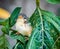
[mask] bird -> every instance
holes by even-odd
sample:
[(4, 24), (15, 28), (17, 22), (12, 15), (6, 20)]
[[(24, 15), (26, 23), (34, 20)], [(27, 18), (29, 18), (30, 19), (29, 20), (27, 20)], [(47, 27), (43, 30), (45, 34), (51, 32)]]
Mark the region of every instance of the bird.
[[(32, 27), (30, 22), (27, 20), (29, 19), (26, 15), (26, 14), (19, 13), (21, 14), (19, 15), (15, 24), (15, 28), (17, 32), (16, 34), (22, 34), (24, 36), (30, 36), (32, 31)], [(8, 19), (9, 18), (11, 14), (6, 10), (2, 8), (0, 8), (0, 19)]]
[(29, 18), (26, 16), (27, 15), (21, 14), (18, 18), (16, 24), (15, 23), (16, 30), (19, 32), (16, 34), (22, 34), (22, 35), (30, 37), (28, 36), (30, 36), (32, 31), (32, 27), (30, 21), (29, 23), (27, 19)]

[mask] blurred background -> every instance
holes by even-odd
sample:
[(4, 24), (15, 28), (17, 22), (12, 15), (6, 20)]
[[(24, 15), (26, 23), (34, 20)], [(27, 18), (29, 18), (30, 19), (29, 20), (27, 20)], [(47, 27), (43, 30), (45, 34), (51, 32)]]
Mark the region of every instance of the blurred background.
[[(36, 8), (35, 0), (0, 0), (0, 8), (1, 8), (5, 9), (11, 13), (16, 7), (22, 7), (22, 9), (21, 13), (23, 13), (27, 15), (29, 17), (30, 17)], [(60, 16), (60, 4), (53, 5), (48, 3), (44, 0), (41, 0), (40, 5), (40, 6), (42, 9), (50, 11), (54, 13), (59, 16)], [(16, 41), (11, 39), (8, 35), (7, 37), (9, 41), (12, 46), (11, 47), (16, 43)], [(1, 30), (0, 33), (1, 35)], [(1, 28), (1, 27), (0, 26), (0, 28)]]
[[(24, 13), (28, 16), (32, 16), (31, 15), (34, 11), (36, 7), (35, 0), (0, 0), (0, 8), (3, 8), (7, 10), (11, 13), (15, 7), (22, 7), (22, 13)], [(60, 15), (59, 12), (60, 14), (59, 10), (60, 12), (60, 4), (57, 4), (53, 5), (46, 2), (46, 0), (41, 0), (40, 7), (45, 10), (51, 11), (58, 15)]]

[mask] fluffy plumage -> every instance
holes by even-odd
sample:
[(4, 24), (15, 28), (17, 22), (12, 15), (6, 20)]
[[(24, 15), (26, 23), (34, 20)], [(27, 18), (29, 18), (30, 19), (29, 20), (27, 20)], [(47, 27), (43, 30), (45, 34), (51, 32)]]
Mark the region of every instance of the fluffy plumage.
[(31, 23), (26, 23), (27, 21), (27, 19), (23, 19), (25, 18), (21, 15), (20, 14), (19, 19), (18, 17), (15, 27), (16, 25), (16, 31), (17, 29), (18, 33), (22, 33), (21, 34), (26, 36), (30, 36), (32, 29), (31, 25), (29, 24)]

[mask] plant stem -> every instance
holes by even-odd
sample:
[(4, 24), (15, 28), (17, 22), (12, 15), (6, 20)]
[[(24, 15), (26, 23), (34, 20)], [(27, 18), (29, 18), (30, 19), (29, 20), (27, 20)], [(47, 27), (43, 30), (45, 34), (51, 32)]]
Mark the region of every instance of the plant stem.
[(40, 5), (40, 0), (36, 0), (36, 6), (39, 7), (40, 6), (39, 3)]
[(43, 19), (41, 11), (39, 7), (38, 6), (38, 11), (40, 16), (41, 24), (41, 28), (43, 29), (40, 30), (42, 34), (42, 49), (43, 49), (44, 41), (44, 30)]

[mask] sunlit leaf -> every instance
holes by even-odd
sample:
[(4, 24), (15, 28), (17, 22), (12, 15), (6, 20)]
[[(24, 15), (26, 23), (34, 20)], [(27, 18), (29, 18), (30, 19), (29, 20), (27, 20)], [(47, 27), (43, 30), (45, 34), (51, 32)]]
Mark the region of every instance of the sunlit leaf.
[(15, 8), (11, 15), (9, 19), (9, 26), (11, 27), (15, 24), (19, 14), (21, 10), (21, 7), (16, 7), (18, 8)]
[(20, 34), (16, 34), (17, 32), (16, 31), (12, 31), (10, 34), (10, 37), (14, 39), (18, 40), (24, 44), (25, 44), (25, 37)]
[[(51, 12), (45, 11), (40, 9), (38, 6), (37, 9), (35, 11), (32, 16), (30, 17), (30, 21), (33, 28), (33, 30), (29, 41), (26, 49), (33, 49), (34, 48), (34, 49), (54, 49), (54, 47), (53, 46), (60, 33), (60, 22), (59, 22), (60, 20), (58, 19), (58, 17), (56, 17), (54, 14), (51, 13)], [(55, 45), (56, 46), (55, 49), (57, 49), (57, 46)], [(56, 32), (54, 33), (54, 32)], [(55, 36), (57, 36), (55, 37)], [(54, 35), (55, 34), (55, 35)]]
[(17, 42), (13, 49), (24, 49), (24, 45), (19, 42)]
[(2, 19), (0, 19), (0, 25), (6, 26), (4, 25), (6, 25), (8, 20)]
[(52, 24), (59, 32), (60, 34), (60, 21), (59, 23), (60, 19), (57, 19), (59, 18), (50, 12), (46, 11), (42, 11), (43, 17), (44, 15), (45, 20)]
[(6, 25), (1, 28), (3, 29), (1, 29), (4, 34), (9, 34), (9, 29), (10, 29), (9, 25), (9, 21), (6, 21)]
[(6, 35), (2, 35), (1, 37), (0, 35), (0, 49), (9, 49), (10, 47), (10, 45), (8, 41), (5, 36)]
[(52, 4), (56, 4), (60, 3), (60, 0), (47, 0), (47, 2)]

